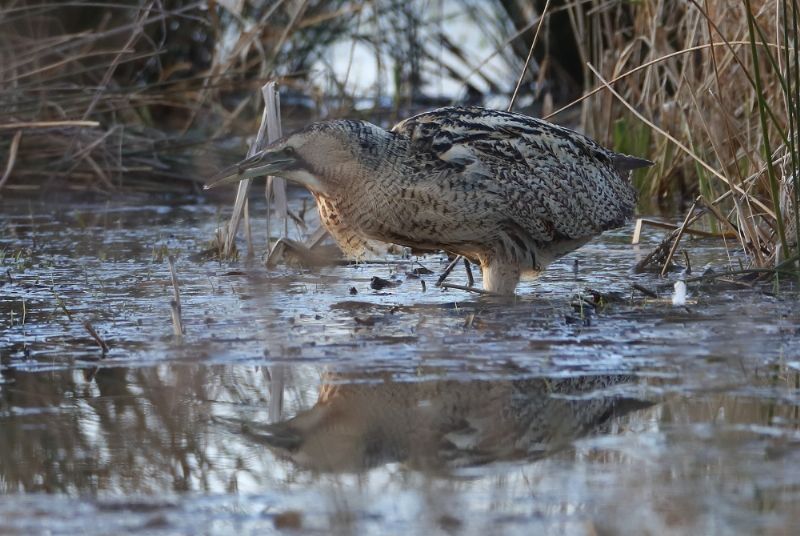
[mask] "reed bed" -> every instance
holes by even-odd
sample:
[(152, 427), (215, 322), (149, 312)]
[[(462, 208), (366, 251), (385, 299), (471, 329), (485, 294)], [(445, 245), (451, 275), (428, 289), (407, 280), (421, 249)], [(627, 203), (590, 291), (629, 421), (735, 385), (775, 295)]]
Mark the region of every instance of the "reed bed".
[(65, 188), (110, 191), (123, 187), (150, 190), (172, 190), (189, 187), (198, 190), (210, 170), (239, 156), (238, 145), (224, 142), (237, 135), (248, 136), (259, 104), (249, 96), (269, 78), (284, 78), (291, 87), (317, 49), (324, 49), (345, 24), (344, 1), (275, 2), (256, 6), (244, 3), (178, 0), (108, 3), (103, 6), (80, 0), (53, 2), (41, 0), (17, 0), (0, 4), (0, 192)]
[[(569, 6), (574, 34), (585, 63), (585, 94), (593, 96), (581, 100), (583, 129), (622, 152), (647, 155), (658, 165), (634, 176), (644, 203), (668, 209), (697, 198), (685, 221), (705, 221), (708, 229), (721, 235), (733, 232), (756, 267), (772, 267), (797, 257), (798, 192), (794, 185), (798, 161), (797, 133), (800, 104), (800, 64), (797, 51), (798, 11), (797, 2), (756, 0), (690, 0), (683, 2), (644, 0), (636, 3), (580, 2)], [(679, 241), (681, 232), (672, 237)]]

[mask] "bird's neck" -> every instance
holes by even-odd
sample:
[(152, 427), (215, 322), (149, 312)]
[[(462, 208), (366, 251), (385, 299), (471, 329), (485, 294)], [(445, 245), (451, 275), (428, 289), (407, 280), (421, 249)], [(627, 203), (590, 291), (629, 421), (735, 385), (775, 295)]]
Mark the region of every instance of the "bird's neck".
[(373, 196), (382, 185), (394, 180), (405, 172), (406, 162), (410, 152), (410, 143), (406, 138), (393, 134), (370, 124), (371, 129), (360, 133), (352, 147), (352, 158), (341, 159), (338, 164), (325, 170), (326, 174), (335, 175), (334, 180), (324, 181), (337, 186), (327, 193), (327, 197), (334, 197), (360, 195)]

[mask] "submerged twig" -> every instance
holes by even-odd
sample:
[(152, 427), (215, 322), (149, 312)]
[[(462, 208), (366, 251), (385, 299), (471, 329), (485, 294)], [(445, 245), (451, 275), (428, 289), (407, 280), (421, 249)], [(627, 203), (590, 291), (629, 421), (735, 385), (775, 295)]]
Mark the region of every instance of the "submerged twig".
[(438, 287), (446, 289), (451, 289), (462, 290), (479, 294), (484, 295), (498, 296), (498, 294), (477, 287), (473, 287), (462, 285), (446, 283), (437, 284)]
[(91, 337), (92, 337), (102, 350), (103, 356), (109, 352), (109, 348), (103, 339), (101, 338), (92, 325), (88, 320), (84, 320), (83, 325)]
[(174, 264), (174, 257), (170, 254), (167, 259), (170, 271), (174, 294), (174, 299), (170, 302), (172, 313), (173, 328), (176, 336), (181, 336), (184, 334), (184, 330), (182, 322), (182, 312), (180, 298), (179, 284), (176, 271)]
[(458, 263), (463, 257), (461, 255), (457, 255), (447, 266), (443, 272), (437, 280), (436, 285), (437, 287), (441, 287), (446, 279)]
[(475, 282), (473, 274), (471, 268), (471, 264), (469, 260), (465, 258), (464, 261), (464, 265), (467, 276), (468, 284), (469, 287), (473, 287)]
[(640, 284), (636, 283), (635, 282), (632, 286), (633, 289), (637, 290), (647, 296), (651, 298), (659, 298), (658, 294), (654, 291), (647, 288)]

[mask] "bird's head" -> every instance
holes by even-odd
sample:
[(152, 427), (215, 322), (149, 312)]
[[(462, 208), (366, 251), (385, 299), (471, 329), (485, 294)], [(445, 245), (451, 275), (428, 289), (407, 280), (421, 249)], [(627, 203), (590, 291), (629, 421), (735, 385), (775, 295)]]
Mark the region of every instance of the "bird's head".
[(312, 192), (326, 194), (345, 185), (346, 181), (354, 180), (358, 174), (357, 167), (374, 157), (379, 157), (386, 140), (391, 135), (379, 127), (363, 121), (338, 120), (314, 123), (303, 129), (273, 142), (252, 156), (217, 173), (204, 188), (209, 189), (220, 185), (263, 176), (278, 176), (307, 187)]

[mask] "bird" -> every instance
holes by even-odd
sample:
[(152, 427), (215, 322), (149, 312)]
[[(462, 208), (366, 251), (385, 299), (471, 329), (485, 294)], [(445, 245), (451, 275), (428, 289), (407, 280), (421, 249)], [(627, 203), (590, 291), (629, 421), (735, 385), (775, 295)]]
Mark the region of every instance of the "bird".
[(315, 198), (322, 222), (345, 255), (357, 259), (374, 250), (374, 243), (392, 243), (423, 251), (443, 251), (462, 256), (480, 266), (484, 292), (513, 296), (522, 274), (538, 275), (554, 260), (579, 247), (599, 233), (623, 225), (634, 213), (638, 195), (630, 180), (630, 171), (652, 165), (652, 161), (611, 151), (577, 131), (517, 112), (507, 112), (476, 106), (464, 107), (452, 106), (421, 113), (399, 122), (390, 131), (363, 120), (340, 119), (316, 122), (275, 141), (248, 158), (219, 172), (205, 188), (267, 175), (279, 176), (307, 188)]

